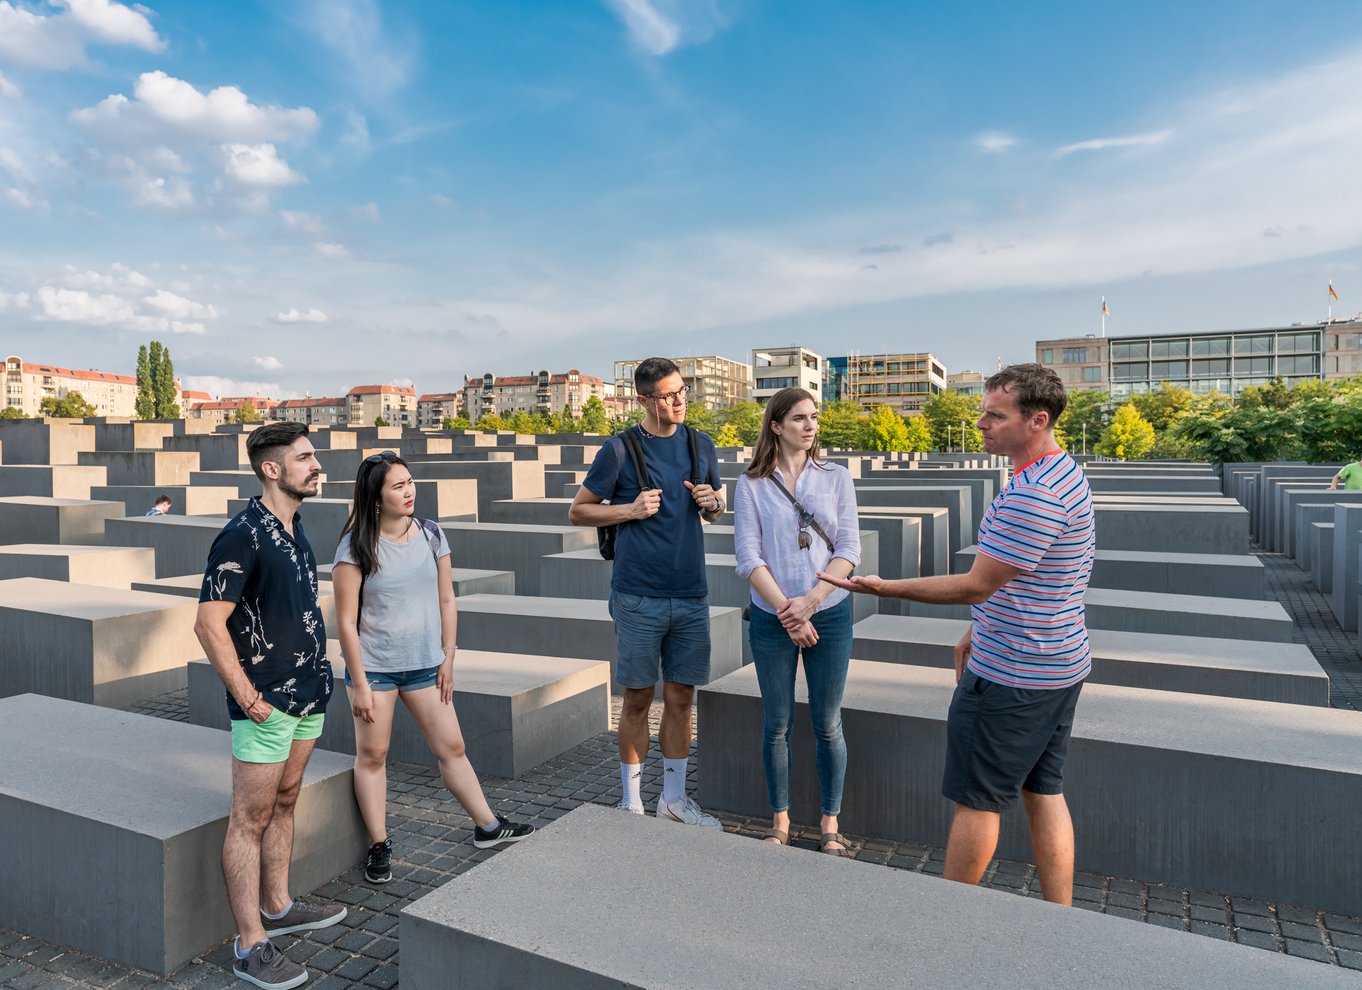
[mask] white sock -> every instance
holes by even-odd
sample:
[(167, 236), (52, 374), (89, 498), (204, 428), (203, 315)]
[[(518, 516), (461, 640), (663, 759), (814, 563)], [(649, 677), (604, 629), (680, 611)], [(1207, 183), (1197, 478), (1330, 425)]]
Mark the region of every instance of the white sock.
[(261, 912), (264, 917), (270, 920), (280, 920), (287, 914), (292, 907), (292, 902), (291, 900), (288, 907), (278, 914), (273, 914), (266, 912), (262, 907)]
[(623, 798), (622, 803), (629, 808), (642, 808), (642, 801), (640, 792), (642, 768), (642, 764), (628, 764), (621, 762), (620, 766)]
[(669, 804), (678, 801), (686, 795), (686, 778), (688, 769), (689, 759), (664, 759), (664, 773), (662, 798), (664, 803)]

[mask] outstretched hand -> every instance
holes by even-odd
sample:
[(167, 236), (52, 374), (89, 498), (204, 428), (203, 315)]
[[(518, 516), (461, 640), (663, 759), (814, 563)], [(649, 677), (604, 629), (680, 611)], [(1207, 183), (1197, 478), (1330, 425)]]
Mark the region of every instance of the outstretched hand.
[(825, 572), (820, 572), (816, 575), (819, 580), (850, 592), (870, 594), (882, 596), (886, 581), (877, 575), (859, 575), (842, 578), (836, 577)]

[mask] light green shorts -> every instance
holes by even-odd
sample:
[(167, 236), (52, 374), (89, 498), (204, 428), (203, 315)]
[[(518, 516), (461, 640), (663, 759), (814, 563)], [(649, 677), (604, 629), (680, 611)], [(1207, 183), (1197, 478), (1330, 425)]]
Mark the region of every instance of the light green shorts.
[(289, 756), (292, 744), (296, 740), (311, 740), (319, 737), (323, 728), (325, 715), (320, 713), (296, 718), (278, 709), (274, 709), (264, 722), (257, 723), (250, 719), (232, 720), (231, 727), (233, 755), (238, 761), (263, 764), (285, 762)]

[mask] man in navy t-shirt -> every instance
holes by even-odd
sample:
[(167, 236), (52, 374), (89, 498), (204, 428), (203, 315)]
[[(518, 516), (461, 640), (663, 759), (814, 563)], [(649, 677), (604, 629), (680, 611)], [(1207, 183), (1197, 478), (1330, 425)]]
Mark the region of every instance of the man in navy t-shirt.
[(694, 688), (708, 682), (710, 667), (710, 628), (701, 519), (713, 523), (724, 511), (715, 447), (709, 437), (697, 434), (701, 483), (693, 485), (688, 427), (684, 426), (688, 388), (672, 360), (655, 357), (641, 362), (635, 372), (636, 393), (646, 415), (641, 424), (632, 428), (642, 446), (651, 488), (644, 491), (622, 439), (616, 436), (600, 450), (568, 514), (573, 526), (618, 526), (609, 606), (617, 634), (616, 680), (625, 689), (618, 731), (624, 810), (640, 814), (644, 811), (640, 790), (642, 764), (649, 745), (648, 715), (659, 673), (663, 681), (664, 708), (658, 737), (664, 760), (664, 786), (656, 808), (657, 818), (712, 828), (721, 826), (686, 794)]

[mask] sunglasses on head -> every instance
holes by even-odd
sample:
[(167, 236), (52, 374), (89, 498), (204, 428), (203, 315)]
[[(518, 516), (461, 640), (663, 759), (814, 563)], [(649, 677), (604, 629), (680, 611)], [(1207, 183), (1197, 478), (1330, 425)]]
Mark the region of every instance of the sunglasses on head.
[(373, 465), (383, 461), (394, 462), (398, 459), (398, 455), (393, 451), (389, 450), (380, 452), (370, 455), (365, 458), (363, 463)]

